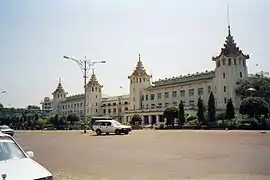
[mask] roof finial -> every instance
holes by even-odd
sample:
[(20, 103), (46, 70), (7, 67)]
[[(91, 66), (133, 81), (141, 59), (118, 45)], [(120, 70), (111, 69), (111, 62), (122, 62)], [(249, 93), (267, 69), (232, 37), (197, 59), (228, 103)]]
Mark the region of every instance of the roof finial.
[(92, 70), (92, 74), (95, 74), (94, 69), (93, 67)]
[(61, 78), (59, 78), (59, 84), (61, 84)]
[(139, 61), (141, 61), (140, 56), (140, 52), (139, 55)]
[(227, 16), (228, 30), (228, 36), (231, 36), (230, 21), (230, 17), (229, 12), (230, 14), (229, 10), (229, 6), (227, 3)]

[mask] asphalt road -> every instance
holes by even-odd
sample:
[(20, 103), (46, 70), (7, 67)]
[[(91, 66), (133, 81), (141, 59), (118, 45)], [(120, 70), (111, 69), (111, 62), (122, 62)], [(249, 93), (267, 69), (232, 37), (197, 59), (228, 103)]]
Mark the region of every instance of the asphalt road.
[(241, 180), (270, 180), (270, 133), (231, 131), (170, 131), (142, 130), (140, 131), (133, 131), (131, 134), (118, 136), (116, 135), (96, 136), (92, 133), (82, 134), (78, 131), (54, 132), (18, 132), (15, 137), (25, 150), (30, 150), (34, 151), (35, 159), (52, 172), (57, 180), (88, 180), (92, 179), (99, 180), (147, 180), (183, 179), (216, 180), (234, 179)]

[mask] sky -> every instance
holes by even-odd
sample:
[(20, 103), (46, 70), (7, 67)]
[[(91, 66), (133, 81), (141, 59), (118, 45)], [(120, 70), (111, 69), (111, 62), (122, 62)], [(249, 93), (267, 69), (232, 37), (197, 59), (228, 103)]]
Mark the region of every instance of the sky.
[(120, 0), (48, 0), (44, 1), (38, 0), (2, 0), (0, 4), (0, 91), (6, 91), (5, 95), (0, 93), (0, 102), (7, 107), (25, 107), (30, 104), (39, 105), (45, 96), (51, 97), (58, 83), (60, 77), (65, 90), (71, 95), (83, 93), (83, 75), (78, 65), (70, 60), (63, 59), (63, 55), (83, 60), (85, 56), (90, 60), (106, 60), (107, 64), (96, 64), (94, 68), (100, 83), (104, 86), (102, 95), (120, 95), (129, 93), (129, 82), (128, 77), (135, 67), (140, 52), (141, 59), (148, 73), (153, 75), (153, 81), (163, 78), (211, 70), (216, 67), (211, 57), (218, 55), (227, 35), (228, 20), (227, 15), (227, 5), (229, 5), (231, 30), (236, 42), (244, 53), (249, 54), (252, 58), (248, 61), (249, 73), (261, 71), (269, 71), (270, 65), (270, 0), (207, 0), (203, 1), (199, 0), (138, 0), (134, 1)]

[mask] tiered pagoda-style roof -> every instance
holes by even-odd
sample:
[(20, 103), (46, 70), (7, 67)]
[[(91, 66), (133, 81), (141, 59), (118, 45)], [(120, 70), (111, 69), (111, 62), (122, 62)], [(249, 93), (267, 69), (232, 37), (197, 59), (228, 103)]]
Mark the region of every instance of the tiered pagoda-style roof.
[(139, 53), (139, 57), (136, 67), (131, 76), (127, 77), (130, 78), (132, 76), (147, 76), (151, 77), (151, 75), (148, 75), (145, 69), (144, 68), (143, 64), (140, 57), (140, 55)]
[(65, 91), (62, 85), (61, 80), (60, 78), (59, 81), (59, 82), (57, 87), (55, 91), (52, 93), (53, 95), (57, 93), (65, 93)]
[(230, 30), (230, 26), (228, 26), (228, 36), (226, 38), (225, 43), (223, 48), (221, 48), (221, 52), (220, 55), (217, 56), (212, 58), (213, 61), (216, 61), (219, 57), (223, 55), (229, 57), (227, 56), (234, 57), (239, 56), (241, 54), (247, 59), (249, 59), (249, 55), (247, 55), (243, 54), (242, 50), (239, 49), (236, 44), (232, 35), (231, 34)]
[(103, 87), (99, 82), (94, 72), (94, 68), (93, 71), (93, 72), (89, 81), (87, 85), (90, 86), (94, 86)]

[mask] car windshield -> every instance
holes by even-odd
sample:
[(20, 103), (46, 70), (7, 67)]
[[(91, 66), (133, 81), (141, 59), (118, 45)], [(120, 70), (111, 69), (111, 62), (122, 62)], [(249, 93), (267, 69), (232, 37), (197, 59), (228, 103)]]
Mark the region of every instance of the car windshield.
[(8, 126), (0, 126), (0, 128), (1, 130), (10, 129)]
[(114, 125), (118, 126), (122, 125), (117, 121), (112, 121)]
[(26, 158), (26, 157), (22, 151), (18, 146), (10, 137), (6, 136), (0, 136), (0, 161), (3, 161), (13, 159), (19, 159)]

